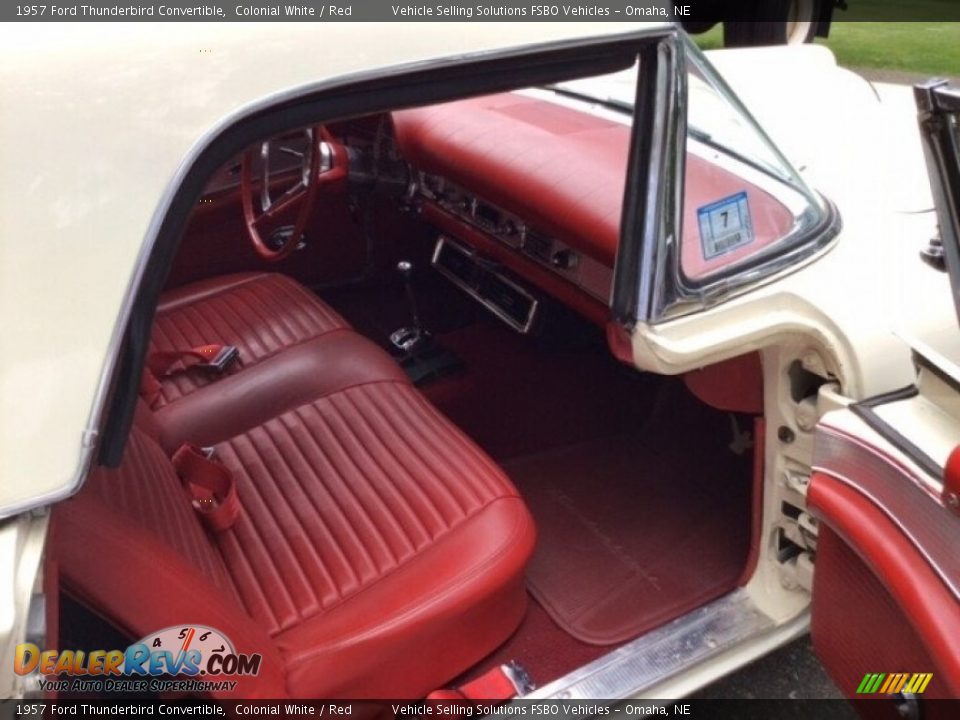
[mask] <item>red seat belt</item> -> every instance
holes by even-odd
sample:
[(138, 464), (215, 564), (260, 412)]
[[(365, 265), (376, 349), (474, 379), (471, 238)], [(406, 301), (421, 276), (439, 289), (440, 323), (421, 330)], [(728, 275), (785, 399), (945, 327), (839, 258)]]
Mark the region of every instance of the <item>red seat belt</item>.
[(530, 692), (535, 688), (526, 670), (515, 661), (492, 669), (479, 677), (454, 689), (445, 689), (432, 692), (427, 696), (427, 700), (438, 701), (486, 700), (495, 701), (505, 701)]
[(212, 458), (212, 453), (188, 443), (183, 443), (172, 456), (172, 462), (177, 473), (191, 497), (193, 506), (210, 529), (219, 532), (229, 529), (234, 523), (239, 515), (241, 508), (233, 475), (226, 466)]
[(155, 377), (165, 377), (190, 368), (195, 367), (214, 370), (221, 373), (240, 356), (237, 346), (218, 344), (208, 344), (180, 351), (155, 351), (149, 354), (146, 365)]
[(239, 359), (239, 349), (232, 345), (209, 344), (182, 351), (157, 351), (150, 353), (141, 376), (140, 394), (151, 408), (154, 408), (162, 393), (162, 385), (159, 379), (193, 367), (212, 370), (222, 373), (235, 361)]

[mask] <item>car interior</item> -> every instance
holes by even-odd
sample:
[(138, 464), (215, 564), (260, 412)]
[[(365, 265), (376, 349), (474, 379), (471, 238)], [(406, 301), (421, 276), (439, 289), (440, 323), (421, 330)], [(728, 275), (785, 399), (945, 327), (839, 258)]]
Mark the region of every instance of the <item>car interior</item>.
[[(119, 468), (95, 467), (79, 493), (55, 509), (47, 560), (55, 566), (58, 647), (113, 647), (187, 620), (216, 627), (241, 650), (264, 655), (261, 673), (240, 685), (247, 697), (421, 698), (441, 689), (464, 687), (503, 665), (522, 669), (522, 691), (547, 684), (747, 583), (757, 559), (762, 443), (753, 442), (764, 413), (760, 358), (753, 353), (674, 378), (639, 372), (611, 344), (609, 303), (620, 234), (632, 115), (559, 87), (539, 87), (356, 117), (281, 133), (254, 144), (211, 176), (192, 213), (157, 308), (135, 418)], [(687, 149), (683, 271), (692, 280), (705, 277), (788, 231), (793, 215), (779, 198), (717, 153)], [(731, 234), (707, 248), (698, 241), (696, 208), (743, 192), (749, 199), (757, 245), (745, 250)]]

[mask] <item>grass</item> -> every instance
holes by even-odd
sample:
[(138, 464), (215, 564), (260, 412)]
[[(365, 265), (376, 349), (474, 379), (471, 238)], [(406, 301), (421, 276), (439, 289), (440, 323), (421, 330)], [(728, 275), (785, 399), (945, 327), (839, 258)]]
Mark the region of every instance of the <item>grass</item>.
[[(874, 68), (922, 74), (939, 74), (960, 78), (960, 22), (853, 22), (844, 21), (832, 23), (829, 38), (816, 40), (832, 49), (840, 65), (855, 68)], [(704, 49), (722, 48), (722, 29), (718, 26), (710, 31), (697, 37), (697, 43)]]

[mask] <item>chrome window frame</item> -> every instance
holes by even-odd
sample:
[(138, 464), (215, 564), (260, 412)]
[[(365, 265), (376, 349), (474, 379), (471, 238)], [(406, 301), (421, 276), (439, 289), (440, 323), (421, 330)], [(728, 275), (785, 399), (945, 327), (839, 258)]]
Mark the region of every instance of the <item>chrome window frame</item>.
[(918, 118), (930, 183), (935, 205), (946, 267), (950, 276), (956, 314), (960, 321), (960, 87), (951, 86), (949, 80), (933, 79), (914, 87), (914, 95), (918, 110)]
[[(660, 39), (646, 57), (641, 53), (627, 189), (611, 299), (613, 320), (631, 332), (639, 325), (653, 325), (711, 307), (798, 268), (821, 253), (837, 236), (842, 225), (838, 211), (830, 201), (817, 195), (819, 220), (803, 232), (794, 231), (751, 257), (698, 281), (687, 279), (681, 268), (681, 251), (686, 164), (688, 96), (688, 39), (681, 29), (677, 29)], [(713, 71), (711, 79), (729, 96), (736, 110), (760, 127), (720, 76)], [(776, 149), (761, 128), (761, 136)]]

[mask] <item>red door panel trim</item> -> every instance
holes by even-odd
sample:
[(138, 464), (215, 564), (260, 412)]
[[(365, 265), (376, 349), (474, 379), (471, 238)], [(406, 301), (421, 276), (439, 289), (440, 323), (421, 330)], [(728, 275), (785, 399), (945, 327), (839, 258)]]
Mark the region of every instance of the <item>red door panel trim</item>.
[[(946, 676), (938, 679), (948, 686), (953, 696), (960, 696), (960, 606), (953, 594), (915, 546), (872, 500), (840, 479), (822, 472), (814, 472), (807, 500), (811, 509), (853, 548), (893, 596), (922, 640), (931, 657)], [(837, 588), (838, 601), (842, 599), (842, 588)]]
[(813, 465), (813, 470), (823, 472), (846, 484), (871, 501), (916, 549), (953, 595), (960, 607), (960, 554), (956, 550), (960, 545), (960, 523), (942, 504), (938, 484), (913, 472), (878, 448), (871, 446), (832, 427), (821, 425), (817, 431)]

